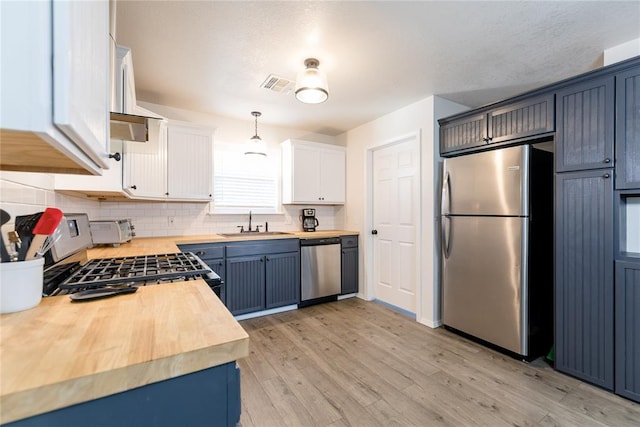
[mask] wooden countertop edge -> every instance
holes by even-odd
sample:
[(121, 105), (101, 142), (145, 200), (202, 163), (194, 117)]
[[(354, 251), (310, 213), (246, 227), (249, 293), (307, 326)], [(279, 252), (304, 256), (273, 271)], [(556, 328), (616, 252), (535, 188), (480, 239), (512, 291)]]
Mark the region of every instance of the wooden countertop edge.
[(208, 347), (187, 352), (172, 356), (89, 375), (10, 394), (0, 397), (0, 425), (114, 394), (221, 365), (248, 356), (249, 352), (249, 338), (247, 334), (245, 337), (215, 346), (215, 351)]

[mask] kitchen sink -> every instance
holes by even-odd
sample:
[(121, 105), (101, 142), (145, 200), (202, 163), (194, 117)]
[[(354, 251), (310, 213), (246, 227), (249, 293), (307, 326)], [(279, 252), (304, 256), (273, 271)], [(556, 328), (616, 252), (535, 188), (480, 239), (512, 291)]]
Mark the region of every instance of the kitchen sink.
[(220, 236), (227, 237), (247, 237), (247, 238), (255, 236), (265, 236), (288, 235), (292, 234), (287, 232), (271, 231), (267, 231), (265, 232), (249, 232), (223, 233), (219, 233)]

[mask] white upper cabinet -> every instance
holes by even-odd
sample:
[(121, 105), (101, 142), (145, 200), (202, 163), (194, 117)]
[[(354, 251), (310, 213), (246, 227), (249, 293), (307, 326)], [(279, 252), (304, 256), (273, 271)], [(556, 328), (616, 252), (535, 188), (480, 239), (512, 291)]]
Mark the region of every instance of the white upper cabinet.
[(173, 199), (204, 200), (208, 201), (212, 199), (213, 132), (211, 128), (171, 124), (170, 122), (168, 130), (168, 148), (167, 179), (168, 197)]
[(281, 144), (282, 154), (282, 203), (287, 204), (345, 204), (345, 179), (346, 157), (345, 149), (339, 146), (296, 140), (287, 140)]
[(165, 121), (154, 121), (149, 121), (149, 140), (145, 143), (126, 142), (124, 146), (123, 161), (123, 188), (132, 198), (165, 199), (167, 195), (167, 188), (166, 184), (167, 174), (167, 125)]
[(99, 174), (109, 166), (108, 150), (109, 68), (108, 3), (104, 1), (27, 1), (23, 2), (1, 2), (1, 47), (0, 51), (2, 67), (1, 79), (2, 95), (0, 119), (2, 156), (0, 167), (5, 170)]
[[(123, 189), (123, 162), (113, 158), (109, 160), (110, 164), (110, 168), (103, 171), (103, 174), (99, 176), (85, 176), (65, 174), (54, 174), (55, 183), (54, 187), (56, 191), (82, 195), (97, 199), (118, 198), (124, 198)], [(111, 140), (111, 149), (112, 153), (122, 154), (123, 141), (117, 140)]]
[(211, 201), (213, 132), (212, 128), (172, 121), (159, 121), (151, 120), (149, 127), (149, 143), (125, 143), (124, 156), (124, 189), (132, 198), (174, 201)]

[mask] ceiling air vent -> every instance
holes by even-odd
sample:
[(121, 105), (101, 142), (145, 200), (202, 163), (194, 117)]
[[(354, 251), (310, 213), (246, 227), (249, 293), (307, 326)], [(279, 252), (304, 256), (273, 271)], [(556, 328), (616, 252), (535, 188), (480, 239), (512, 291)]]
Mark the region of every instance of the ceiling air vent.
[(295, 82), (272, 74), (268, 76), (266, 80), (259, 86), (261, 87), (275, 92), (282, 93), (290, 93), (294, 88)]

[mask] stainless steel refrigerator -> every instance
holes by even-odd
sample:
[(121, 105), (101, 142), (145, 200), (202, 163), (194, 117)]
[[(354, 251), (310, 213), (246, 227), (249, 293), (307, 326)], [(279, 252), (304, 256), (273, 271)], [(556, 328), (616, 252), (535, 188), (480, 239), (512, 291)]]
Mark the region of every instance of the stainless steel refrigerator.
[(553, 153), (547, 150), (551, 144), (517, 146), (445, 159), (443, 169), (441, 208), (441, 226), (443, 270), (443, 322), (446, 326), (500, 347), (525, 358), (534, 357), (549, 349), (552, 342), (553, 256)]

